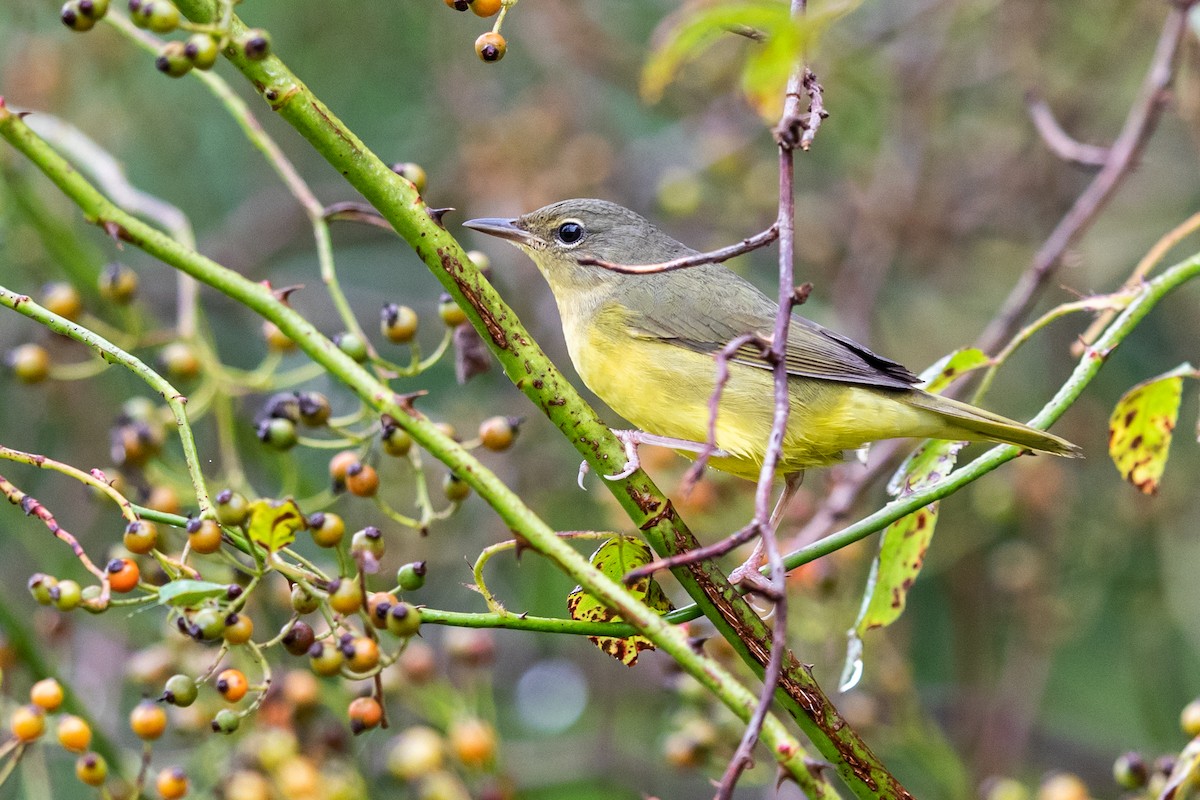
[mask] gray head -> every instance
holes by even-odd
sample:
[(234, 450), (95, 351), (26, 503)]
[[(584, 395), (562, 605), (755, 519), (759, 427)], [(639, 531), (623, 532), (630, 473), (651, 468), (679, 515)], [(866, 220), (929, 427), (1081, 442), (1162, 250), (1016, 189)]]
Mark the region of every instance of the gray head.
[(464, 223), (466, 227), (509, 240), (528, 253), (551, 284), (602, 281), (611, 280), (616, 274), (598, 267), (581, 265), (580, 260), (593, 259), (620, 264), (656, 263), (695, 252), (665, 234), (641, 216), (615, 203), (597, 199), (572, 199), (551, 204), (514, 219), (488, 218), (471, 220)]

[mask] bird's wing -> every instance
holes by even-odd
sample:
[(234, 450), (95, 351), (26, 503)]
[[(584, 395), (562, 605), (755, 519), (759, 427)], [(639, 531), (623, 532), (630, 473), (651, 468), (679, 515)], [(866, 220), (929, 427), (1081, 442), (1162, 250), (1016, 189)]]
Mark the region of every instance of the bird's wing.
[[(643, 302), (635, 305), (650, 311), (627, 317), (626, 322), (633, 335), (660, 340), (698, 352), (716, 353), (737, 337), (749, 333), (756, 333), (768, 338), (774, 326), (777, 305), (752, 285), (730, 271), (717, 267), (723, 273), (717, 281), (702, 281), (721, 297), (697, 297), (691, 291), (683, 302), (675, 290), (683, 287), (664, 281), (647, 282), (644, 289), (651, 297), (657, 295), (658, 302)], [(877, 354), (848, 338), (804, 318), (793, 315), (789, 329), (786, 364), (789, 375), (886, 388), (907, 389), (918, 383), (919, 378), (900, 364)], [(737, 363), (769, 370), (772, 366), (756, 344), (750, 343), (738, 349), (731, 360)], [(664, 291), (674, 295), (668, 303), (662, 295)], [(719, 316), (712, 313), (719, 306)], [(662, 313), (669, 307), (672, 313)]]

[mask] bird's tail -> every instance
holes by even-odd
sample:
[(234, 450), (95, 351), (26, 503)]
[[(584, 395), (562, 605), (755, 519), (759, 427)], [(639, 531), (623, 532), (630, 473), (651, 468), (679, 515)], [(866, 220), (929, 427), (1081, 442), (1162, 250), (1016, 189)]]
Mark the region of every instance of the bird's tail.
[[(1062, 438), (968, 404), (920, 391), (914, 391), (905, 398), (910, 406), (932, 412), (954, 429), (954, 438), (991, 441), (1009, 444), (1019, 447), (1066, 457), (1075, 458), (1083, 456), (1081, 448)], [(952, 438), (948, 435), (938, 438)]]

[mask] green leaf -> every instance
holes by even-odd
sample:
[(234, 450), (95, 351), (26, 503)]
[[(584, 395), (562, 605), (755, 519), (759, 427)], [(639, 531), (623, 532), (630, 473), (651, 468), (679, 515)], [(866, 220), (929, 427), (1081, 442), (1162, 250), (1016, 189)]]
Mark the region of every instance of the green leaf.
[(1173, 432), (1177, 422), (1182, 393), (1183, 377), (1198, 377), (1197, 370), (1185, 363), (1165, 374), (1136, 385), (1118, 401), (1109, 422), (1109, 453), (1116, 467), (1124, 478), (1145, 494), (1156, 495), (1168, 455)]
[(180, 579), (169, 582), (158, 589), (158, 603), (180, 607), (189, 607), (199, 605), (205, 600), (226, 595), (229, 588), (228, 584), (221, 584), (205, 581), (186, 579)]
[(251, 540), (266, 548), (270, 553), (288, 546), (295, 540), (297, 532), (306, 526), (305, 518), (296, 502), (292, 498), (281, 501), (262, 499), (250, 503), (250, 514), (247, 529), (248, 535)]
[[(653, 553), (644, 542), (630, 536), (613, 536), (591, 555), (590, 563), (608, 577), (619, 582), (629, 570), (645, 565), (653, 559)], [(567, 606), (571, 619), (598, 622), (622, 622), (618, 614), (579, 586), (568, 594)], [(628, 666), (636, 664), (640, 651), (654, 647), (647, 637), (636, 635), (625, 638), (589, 636), (600, 649)], [(625, 588), (653, 611), (664, 614), (671, 610), (671, 605), (658, 583), (648, 575)]]
[(985, 353), (977, 348), (965, 348), (954, 351), (937, 362), (920, 375), (925, 382), (924, 390), (938, 395), (947, 388), (951, 382), (966, 373), (991, 365), (992, 361)]

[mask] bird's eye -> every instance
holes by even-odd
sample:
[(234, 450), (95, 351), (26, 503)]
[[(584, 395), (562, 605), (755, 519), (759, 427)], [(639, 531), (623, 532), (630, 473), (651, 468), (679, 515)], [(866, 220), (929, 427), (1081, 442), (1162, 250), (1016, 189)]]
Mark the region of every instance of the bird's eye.
[(575, 221), (566, 221), (557, 228), (555, 235), (560, 242), (566, 245), (573, 245), (581, 241), (585, 234), (585, 230), (581, 224)]

